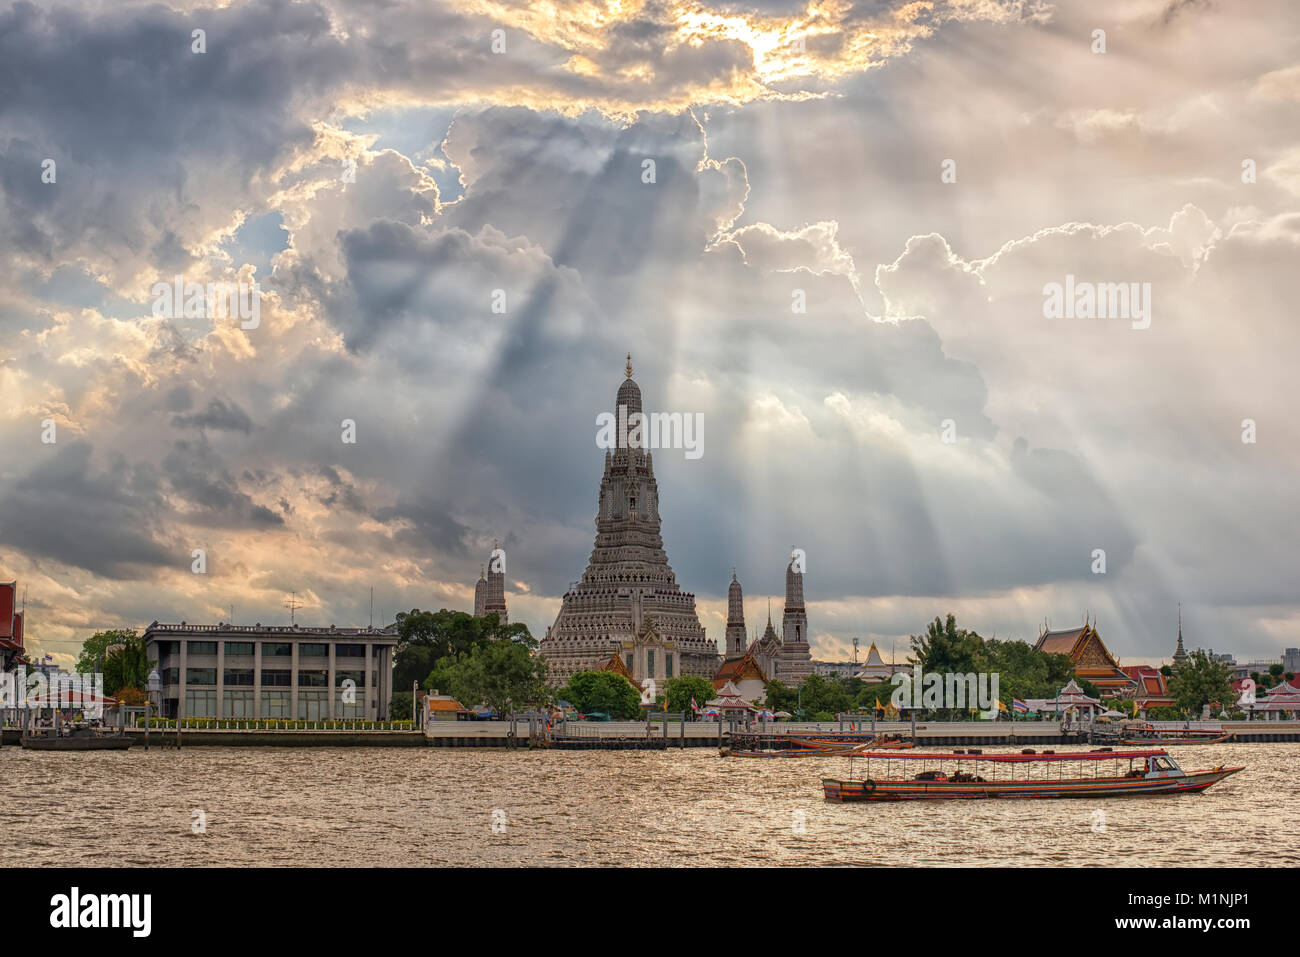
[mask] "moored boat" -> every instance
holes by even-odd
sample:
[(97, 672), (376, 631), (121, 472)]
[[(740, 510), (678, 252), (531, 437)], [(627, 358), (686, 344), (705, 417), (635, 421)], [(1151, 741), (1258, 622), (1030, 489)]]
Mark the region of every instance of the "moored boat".
[[(1211, 769), (1186, 772), (1162, 749), (1116, 751), (1101, 749), (1092, 751), (997, 754), (919, 753), (876, 753), (855, 749), (851, 757), (868, 759), (866, 773), (861, 777), (822, 780), (825, 798), (832, 801), (876, 801), (929, 799), (1106, 797), (1198, 793), (1244, 768), (1219, 766)], [(873, 776), (871, 761), (885, 762), (883, 776)], [(897, 772), (893, 762), (901, 762), (902, 772)]]
[(1158, 729), (1150, 725), (1134, 726), (1129, 725), (1121, 730), (1119, 743), (1124, 746), (1133, 747), (1165, 747), (1173, 745), (1202, 744), (1216, 744), (1226, 742), (1234, 736), (1231, 732), (1226, 733), (1209, 729)]
[(69, 733), (60, 733), (55, 729), (25, 733), (21, 738), (21, 745), (24, 749), (50, 751), (78, 751), (125, 750), (131, 746), (133, 739), (122, 733), (104, 733), (88, 729), (77, 729)]

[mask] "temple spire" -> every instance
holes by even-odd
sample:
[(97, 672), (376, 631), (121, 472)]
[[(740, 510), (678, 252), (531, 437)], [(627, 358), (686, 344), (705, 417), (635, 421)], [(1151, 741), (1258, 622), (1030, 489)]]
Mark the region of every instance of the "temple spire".
[(1173, 657), (1174, 666), (1181, 665), (1188, 657), (1184, 647), (1181, 625), (1181, 603), (1178, 604), (1178, 622), (1177, 645)]
[(633, 375), (633, 370), (631, 362), (630, 351), (627, 355), (627, 361), (625, 369), (625, 378), (631, 379)]

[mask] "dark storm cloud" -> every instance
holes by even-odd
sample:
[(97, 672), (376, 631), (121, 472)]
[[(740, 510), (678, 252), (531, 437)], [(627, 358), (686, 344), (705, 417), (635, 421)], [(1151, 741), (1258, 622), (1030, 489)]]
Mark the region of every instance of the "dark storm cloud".
[(157, 513), (162, 504), (157, 474), (150, 464), (130, 465), (122, 455), (115, 455), (105, 469), (92, 462), (93, 445), (86, 441), (66, 440), (41, 451), (48, 458), (38, 462), (6, 490), (0, 487), (0, 540), (36, 556), (42, 556), (113, 579), (129, 579), (149, 574), (150, 569), (179, 565), (187, 559), (185, 553), (173, 551), (161, 542)]
[(161, 467), (172, 492), (182, 500), (189, 509), (198, 513), (202, 522), (216, 527), (255, 528), (284, 525), (284, 519), (266, 507), (257, 503), (241, 488), (205, 437), (196, 441), (176, 441), (162, 459)]
[(202, 412), (186, 415), (179, 414), (172, 417), (171, 424), (178, 428), (186, 428), (234, 431), (249, 433), (252, 429), (252, 422), (248, 414), (233, 401), (228, 403), (219, 399), (212, 399)]

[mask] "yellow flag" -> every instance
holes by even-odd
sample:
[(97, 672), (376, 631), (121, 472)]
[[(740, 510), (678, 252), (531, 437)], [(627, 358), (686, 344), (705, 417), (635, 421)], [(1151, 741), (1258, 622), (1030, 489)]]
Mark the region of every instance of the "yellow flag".
[(1134, 699), (1133, 704), (1133, 717), (1137, 717), (1138, 713), (1138, 703), (1136, 699)]
[(875, 706), (877, 710), (883, 709), (878, 697), (878, 695), (875, 700)]
[(997, 710), (1006, 712), (1007, 708), (1005, 703), (999, 699), (997, 702)]

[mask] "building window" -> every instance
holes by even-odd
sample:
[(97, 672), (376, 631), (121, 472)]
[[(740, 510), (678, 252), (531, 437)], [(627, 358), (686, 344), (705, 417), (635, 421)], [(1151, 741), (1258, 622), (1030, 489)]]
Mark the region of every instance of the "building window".
[(190, 641), (188, 644), (188, 655), (217, 655), (217, 642), (213, 641)]
[(223, 682), (225, 685), (248, 686), (253, 686), (254, 682), (254, 669), (234, 669), (228, 668), (223, 670)]
[(253, 718), (253, 690), (225, 690), (223, 698), (222, 718)]
[(292, 653), (291, 645), (288, 643), (268, 642), (263, 644), (263, 657), (291, 657)]
[(633, 672), (633, 657), (632, 653), (627, 653), (625, 656), (625, 665), (629, 672)]
[(307, 687), (328, 687), (328, 670), (300, 670), (298, 673), (298, 684), (300, 688)]
[(286, 669), (263, 669), (261, 673), (261, 685), (266, 686), (291, 687), (291, 671)]
[(669, 678), (673, 677), (673, 657), (671, 653), (666, 653), (665, 658), (665, 677)]
[(185, 717), (216, 717), (216, 690), (187, 690), (185, 702)]
[(654, 658), (654, 651), (651, 649), (646, 649), (646, 658), (647, 676), (654, 677), (655, 673)]
[(254, 642), (233, 642), (227, 641), (223, 652), (227, 655), (254, 655)]
[(364, 671), (335, 671), (335, 683), (336, 687), (343, 687), (343, 682), (348, 679), (352, 680), (357, 688), (363, 688), (365, 676)]
[(161, 681), (163, 685), (175, 685), (179, 683), (179, 667), (169, 667), (161, 670)]
[(289, 718), (291, 714), (291, 693), (287, 691), (262, 691), (261, 718)]
[(366, 718), (364, 690), (359, 686), (352, 697), (351, 703), (345, 702), (345, 691), (341, 690), (336, 691), (335, 718)]
[(328, 691), (308, 691), (300, 690), (298, 696), (298, 719), (311, 721), (320, 720), (328, 718)]
[(365, 648), (364, 644), (339, 643), (335, 647), (335, 651), (336, 657), (359, 657), (364, 658), (365, 654)]
[(217, 683), (215, 668), (186, 668), (186, 681), (187, 685), (205, 686), (215, 686)]
[(300, 643), (299, 648), (299, 657), (327, 657), (329, 652), (327, 643)]

